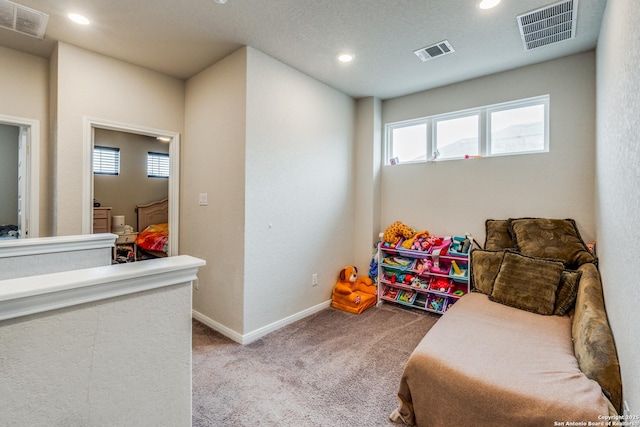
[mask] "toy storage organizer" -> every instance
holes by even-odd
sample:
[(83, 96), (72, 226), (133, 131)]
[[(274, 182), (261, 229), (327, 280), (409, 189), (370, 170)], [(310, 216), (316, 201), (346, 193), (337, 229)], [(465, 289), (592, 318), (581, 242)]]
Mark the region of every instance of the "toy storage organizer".
[(384, 301), (400, 304), (427, 311), (438, 313), (443, 313), (460, 298), (470, 292), (469, 277), (469, 267), (470, 243), (463, 247), (464, 240), (468, 237), (458, 236), (444, 238), (443, 245), (435, 246), (426, 251), (410, 250), (402, 247), (402, 241), (393, 247), (384, 242), (379, 244), (378, 283), (378, 304)]

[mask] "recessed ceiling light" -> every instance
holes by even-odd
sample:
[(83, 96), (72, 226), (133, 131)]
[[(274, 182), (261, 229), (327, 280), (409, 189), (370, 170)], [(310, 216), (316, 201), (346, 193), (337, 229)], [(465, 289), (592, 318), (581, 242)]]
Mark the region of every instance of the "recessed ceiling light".
[(160, 136), (155, 139), (160, 142), (167, 143), (171, 142), (172, 139), (168, 137), (162, 137)]
[(479, 8), (484, 9), (490, 9), (497, 6), (501, 1), (502, 0), (481, 0), (479, 3)]
[(352, 61), (354, 59), (354, 55), (349, 53), (342, 53), (337, 56), (337, 57), (339, 61), (347, 63)]
[(72, 21), (81, 25), (89, 25), (90, 23), (89, 19), (82, 15), (75, 13), (68, 13), (68, 18), (72, 20)]
[(217, 3), (220, 4), (224, 4), (228, 1), (226, 0), (214, 0), (216, 4)]

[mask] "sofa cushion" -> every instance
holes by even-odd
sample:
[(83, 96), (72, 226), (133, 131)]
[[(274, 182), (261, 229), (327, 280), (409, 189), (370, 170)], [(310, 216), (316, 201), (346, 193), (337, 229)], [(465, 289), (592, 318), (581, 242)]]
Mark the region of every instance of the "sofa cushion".
[(508, 220), (497, 220), (489, 219), (485, 221), (486, 239), (484, 249), (494, 251), (500, 251), (506, 249), (514, 249), (515, 245), (511, 236), (508, 225)]
[(597, 381), (617, 411), (622, 414), (622, 388), (620, 368), (613, 336), (609, 325), (605, 308), (601, 282), (597, 267), (593, 264), (587, 263), (578, 268), (582, 273), (572, 321), (572, 333), (575, 355), (581, 370), (588, 378)]
[(517, 250), (522, 253), (530, 256), (557, 259), (562, 260), (567, 268), (574, 269), (587, 262), (595, 262), (596, 258), (591, 253), (582, 239), (577, 228), (575, 221), (571, 219), (520, 218), (508, 220), (509, 229)]
[(557, 289), (555, 306), (553, 314), (563, 316), (567, 314), (574, 306), (577, 294), (580, 278), (583, 273), (579, 270), (563, 270), (560, 281)]
[(399, 406), (396, 413), (408, 423), (423, 426), (472, 426), (493, 427), (516, 426), (552, 426), (568, 420), (595, 423), (608, 413), (607, 402), (598, 384), (588, 378), (580, 371), (574, 355), (571, 337), (571, 319), (566, 316), (542, 316), (489, 301), (484, 294), (470, 292), (453, 305), (429, 331), (407, 361), (398, 392)]
[(555, 307), (556, 292), (564, 267), (562, 261), (531, 257), (507, 250), (503, 255), (499, 270), (496, 276), (489, 299), (503, 304), (544, 315), (551, 315)]
[(503, 256), (503, 251), (494, 251), (475, 249), (470, 253), (471, 261), (471, 284), (474, 291), (480, 292), (488, 295), (492, 292), (493, 283), (498, 272)]

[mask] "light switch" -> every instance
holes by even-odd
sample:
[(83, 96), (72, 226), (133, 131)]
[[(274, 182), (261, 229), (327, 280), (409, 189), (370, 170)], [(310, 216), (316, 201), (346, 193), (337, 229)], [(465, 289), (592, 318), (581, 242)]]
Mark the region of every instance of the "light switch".
[(207, 206), (208, 204), (208, 197), (207, 193), (199, 193), (199, 205), (202, 206)]

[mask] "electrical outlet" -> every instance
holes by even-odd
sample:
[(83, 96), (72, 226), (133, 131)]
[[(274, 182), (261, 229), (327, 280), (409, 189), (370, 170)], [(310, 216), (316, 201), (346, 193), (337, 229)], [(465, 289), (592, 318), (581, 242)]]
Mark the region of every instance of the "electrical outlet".
[(318, 283), (318, 275), (317, 273), (313, 273), (312, 275), (311, 284), (312, 286), (316, 286)]

